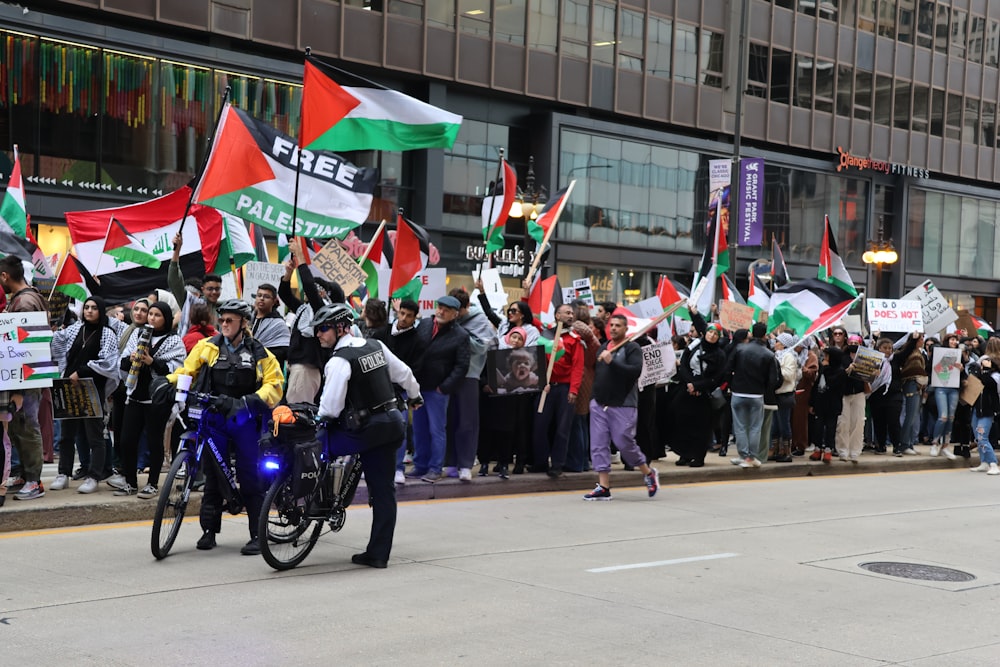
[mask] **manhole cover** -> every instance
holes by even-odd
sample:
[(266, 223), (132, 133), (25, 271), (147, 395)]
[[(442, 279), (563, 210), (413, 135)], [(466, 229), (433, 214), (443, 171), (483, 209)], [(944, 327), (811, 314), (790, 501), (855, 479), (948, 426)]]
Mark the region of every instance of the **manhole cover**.
[(948, 582), (966, 582), (976, 580), (975, 576), (969, 573), (950, 568), (921, 564), (897, 562), (870, 562), (859, 565), (864, 569), (879, 574), (916, 580)]

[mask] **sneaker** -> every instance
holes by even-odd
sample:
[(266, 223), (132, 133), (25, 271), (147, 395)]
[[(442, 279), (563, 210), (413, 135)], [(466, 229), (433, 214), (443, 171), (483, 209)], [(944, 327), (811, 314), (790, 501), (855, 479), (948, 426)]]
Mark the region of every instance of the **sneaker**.
[(127, 482), (122, 488), (116, 488), (113, 494), (115, 496), (130, 496), (136, 494), (136, 488), (131, 486)]
[(69, 476), (62, 474), (58, 474), (50, 485), (50, 490), (62, 490), (66, 488), (68, 484), (69, 480)]
[(442, 478), (441, 472), (433, 471), (429, 471), (421, 477), (421, 481), (429, 483), (434, 483)]
[(81, 467), (78, 467), (74, 472), (72, 476), (72, 481), (80, 481), (85, 479), (88, 475), (88, 470)]
[(761, 467), (762, 463), (757, 459), (752, 457), (746, 459), (739, 464), (739, 467), (744, 468), (757, 468)]
[(98, 481), (92, 477), (88, 477), (78, 488), (78, 493), (84, 494), (88, 494), (93, 493), (98, 490)]
[(402, 486), (406, 484), (406, 478), (403, 471), (397, 470), (394, 476), (394, 481), (395, 485)]
[(426, 475), (428, 470), (420, 471), (414, 468), (404, 474), (406, 478), (415, 478), (419, 479)]
[(987, 475), (1000, 475), (1000, 467), (998, 467), (997, 463), (990, 463), (989, 468), (986, 472)]
[(744, 459), (740, 457), (737, 457), (730, 459), (730, 463), (738, 466), (742, 463), (743, 463)]
[(243, 555), (260, 555), (261, 551), (258, 539), (252, 538), (241, 548), (240, 553)]
[(457, 467), (451, 466), (445, 466), (442, 472), (443, 476), (451, 478), (457, 478), (459, 475), (459, 471)]
[(620, 452), (616, 451), (611, 457), (611, 463), (614, 464), (620, 464), (621, 462), (621, 457)]
[(413, 458), (411, 453), (407, 452), (404, 456), (404, 458), (403, 462), (405, 465), (409, 465), (413, 463)]
[(950, 445), (942, 447), (941, 454), (949, 460), (954, 460), (957, 458), (953, 451), (953, 447)]
[(839, 454), (839, 460), (843, 462), (847, 462), (848, 461), (850, 457), (849, 456), (846, 452), (842, 452), (840, 453)]
[(832, 452), (827, 451), (823, 453), (822, 460), (825, 463), (831, 463), (833, 455)]
[(903, 457), (903, 450), (901, 449), (894, 449), (893, 452), (893, 456), (899, 458)]
[(11, 490), (25, 485), (25, 480), (20, 476), (16, 475), (14, 476), (8, 477), (4, 485)]
[(122, 489), (128, 485), (126, 480), (124, 476), (118, 473), (116, 473), (109, 477), (106, 481), (107, 484), (113, 488), (118, 489)]
[(212, 550), (216, 545), (216, 539), (214, 531), (209, 530), (203, 532), (203, 534), (196, 543), (196, 548), (199, 550)]
[(507, 465), (498, 465), (497, 476), (502, 479), (509, 479), (509, 474)]
[(940, 451), (939, 447), (937, 443), (931, 445), (929, 452), (929, 456), (933, 457), (937, 457)]
[(18, 500), (27, 500), (39, 498), (45, 495), (45, 491), (41, 482), (30, 481), (32, 482), (24, 482), (22, 488), (13, 496)]
[(814, 444), (810, 444), (804, 451), (808, 453), (811, 453), (817, 450), (817, 449)]
[(460, 468), (458, 473), (458, 477), (460, 481), (465, 482), (471, 482), (472, 480), (471, 469), (467, 468)]
[(913, 456), (918, 455), (917, 451), (911, 447), (904, 449), (902, 453), (905, 455)]
[(979, 466), (970, 468), (970, 471), (975, 472), (985, 472), (989, 470), (989, 464), (982, 462)]
[(584, 501), (609, 501), (613, 499), (610, 490), (598, 484), (595, 489), (583, 496)]
[(482, 464), (478, 472), (478, 477), (485, 477), (489, 475), (489, 464)]
[(137, 494), (138, 498), (143, 499), (151, 499), (157, 497), (159, 493), (157, 487), (150, 484), (146, 484)]
[(659, 487), (659, 482), (658, 471), (654, 468), (650, 468), (650, 473), (643, 478), (648, 492), (648, 496), (651, 498), (655, 496)]
[(820, 461), (822, 458), (822, 453), (819, 449), (814, 449), (808, 458), (812, 461)]

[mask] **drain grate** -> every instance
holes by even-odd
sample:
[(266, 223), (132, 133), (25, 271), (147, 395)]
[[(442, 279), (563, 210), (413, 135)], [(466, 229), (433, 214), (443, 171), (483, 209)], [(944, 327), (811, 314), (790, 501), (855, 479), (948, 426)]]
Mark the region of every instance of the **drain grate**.
[(861, 568), (874, 573), (903, 578), (926, 581), (953, 582), (968, 582), (977, 579), (972, 574), (951, 568), (922, 564), (898, 562), (870, 562), (860, 564)]

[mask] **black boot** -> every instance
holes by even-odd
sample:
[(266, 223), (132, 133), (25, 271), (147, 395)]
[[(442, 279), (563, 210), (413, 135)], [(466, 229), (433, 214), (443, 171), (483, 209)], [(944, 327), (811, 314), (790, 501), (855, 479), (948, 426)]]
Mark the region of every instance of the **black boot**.
[(215, 532), (211, 530), (206, 530), (197, 542), (196, 547), (199, 550), (210, 550), (217, 546)]
[(728, 445), (723, 445), (721, 446), (720, 446), (718, 454), (720, 457), (724, 457), (728, 456)]

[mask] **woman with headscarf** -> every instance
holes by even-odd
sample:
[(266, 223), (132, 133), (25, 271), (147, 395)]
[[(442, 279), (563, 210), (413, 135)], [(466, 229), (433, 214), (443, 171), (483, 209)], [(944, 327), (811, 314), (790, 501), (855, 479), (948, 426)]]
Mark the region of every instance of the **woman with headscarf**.
[(797, 340), (793, 333), (783, 332), (776, 337), (774, 345), (775, 353), (781, 372), (782, 383), (776, 391), (777, 410), (775, 427), (773, 432), (777, 432), (777, 445), (774, 457), (769, 459), (778, 462), (792, 462), (791, 451), (792, 427), (792, 413), (795, 406), (795, 392), (796, 386), (801, 376), (801, 372), (795, 347)]
[[(94, 382), (102, 405), (117, 383), (117, 336), (108, 323), (105, 304), (100, 297), (92, 296), (84, 300), (81, 320), (53, 334), (52, 351), (62, 377), (76, 384), (87, 377)], [(103, 476), (106, 448), (104, 437), (104, 421), (101, 417), (62, 419), (59, 446), (60, 456), (58, 474), (49, 489), (58, 490), (67, 488), (75, 459), (75, 445), (78, 433), (83, 430), (90, 449), (90, 467), (86, 478), (77, 490), (81, 493), (92, 493), (97, 490), (99, 481)]]
[[(723, 380), (727, 366), (727, 358), (719, 344), (721, 330), (714, 324), (708, 324), (702, 336), (692, 341), (682, 355), (677, 373), (681, 387), (671, 407), (677, 417), (671, 447), (679, 455), (678, 466), (702, 467), (713, 436), (713, 425), (710, 396)], [(693, 317), (700, 319), (700, 315), (695, 312)]]
[(819, 359), (816, 349), (816, 343), (814, 338), (808, 337), (798, 342), (796, 346), (801, 375), (795, 391), (795, 403), (792, 415), (792, 456), (801, 456), (814, 449), (813, 441), (810, 434), (814, 431), (813, 424), (814, 420), (809, 409), (811, 392), (816, 381), (819, 370)]
[[(147, 324), (148, 310), (150, 302), (148, 298), (141, 298), (134, 301), (131, 310), (131, 323), (120, 331), (118, 335), (118, 350), (119, 354), (124, 350), (129, 340), (135, 336)], [(121, 433), (122, 419), (126, 397), (125, 388), (123, 384), (119, 382), (111, 396), (112, 409), (110, 424), (110, 428), (117, 454), (117, 444), (121, 439)], [(74, 473), (73, 480), (77, 479), (78, 475)]]
[(187, 354), (181, 338), (172, 332), (173, 312), (166, 302), (156, 302), (149, 306), (148, 323), (150, 337), (148, 348), (139, 350), (139, 335), (131, 337), (119, 358), (123, 381), (135, 364), (138, 368), (137, 381), (127, 393), (118, 453), (124, 471), (124, 482), (117, 486), (116, 495), (125, 496), (135, 494), (138, 487), (137, 468), (140, 435), (144, 432), (149, 451), (149, 470), (147, 484), (138, 492), (139, 498), (150, 499), (158, 496), (158, 482), (164, 458), (163, 440), (170, 409), (152, 403), (149, 390), (153, 375), (164, 377), (179, 368)]

